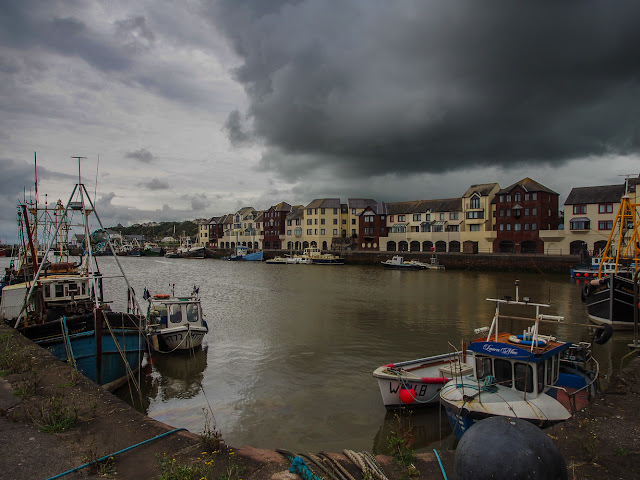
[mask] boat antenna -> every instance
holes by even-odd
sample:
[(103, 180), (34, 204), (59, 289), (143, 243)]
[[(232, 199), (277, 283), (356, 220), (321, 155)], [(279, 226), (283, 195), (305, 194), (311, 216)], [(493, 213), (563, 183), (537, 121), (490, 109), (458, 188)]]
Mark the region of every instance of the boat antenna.
[(38, 191), (37, 170), (37, 152), (34, 152), (34, 173), (35, 193), (35, 203), (36, 209), (37, 211), (38, 197)]
[(78, 183), (79, 185), (82, 184), (81, 179), (81, 161), (82, 159), (86, 159), (88, 157), (78, 156), (73, 156), (70, 158), (77, 159), (78, 163)]
[(97, 197), (97, 185), (98, 179), (99, 161), (99, 153), (97, 159), (96, 172), (96, 176), (94, 192), (94, 199), (98, 198)]

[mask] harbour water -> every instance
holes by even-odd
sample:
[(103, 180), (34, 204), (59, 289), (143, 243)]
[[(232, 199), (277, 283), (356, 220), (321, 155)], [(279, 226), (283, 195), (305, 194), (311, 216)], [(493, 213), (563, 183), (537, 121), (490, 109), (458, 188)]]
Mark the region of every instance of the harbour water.
[[(461, 347), (462, 341), (477, 337), (472, 330), (490, 324), (495, 305), (485, 299), (515, 295), (514, 282), (519, 279), (521, 297), (553, 305), (543, 313), (566, 316), (565, 324), (543, 326), (543, 331), (571, 341), (590, 340), (586, 311), (580, 299), (580, 287), (566, 275), (522, 274), (500, 272), (444, 271), (395, 271), (376, 266), (267, 265), (263, 262), (118, 257), (143, 308), (142, 292), (145, 287), (153, 293), (170, 293), (173, 283), (176, 294), (189, 294), (194, 285), (199, 286), (203, 307), (210, 330), (203, 343), (203, 348), (192, 355), (154, 354), (142, 371), (143, 403), (137, 406), (152, 417), (173, 426), (201, 433), (205, 424), (203, 409), (211, 407), (218, 428), (228, 444), (302, 451), (340, 451), (344, 448), (385, 452), (388, 434), (398, 426), (396, 416), (383, 408), (373, 370), (379, 365), (443, 353)], [(445, 417), (437, 407), (413, 412), (411, 419), (415, 449), (420, 452), (441, 439), (440, 447), (448, 446), (450, 430)], [(604, 381), (620, 363), (632, 334), (617, 332), (608, 344), (594, 347)], [(124, 287), (114, 258), (100, 257), (100, 266), (106, 278), (104, 290), (114, 309), (125, 308)], [(517, 321), (501, 323), (501, 330), (521, 331), (528, 325)], [(126, 387), (117, 394), (131, 404), (132, 396)]]

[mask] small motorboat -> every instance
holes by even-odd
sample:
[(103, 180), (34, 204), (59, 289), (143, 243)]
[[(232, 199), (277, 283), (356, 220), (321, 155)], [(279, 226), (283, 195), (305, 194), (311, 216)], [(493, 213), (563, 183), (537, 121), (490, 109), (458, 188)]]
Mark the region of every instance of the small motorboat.
[(449, 354), (445, 354), (385, 365), (377, 368), (373, 373), (373, 377), (377, 379), (384, 406), (388, 409), (436, 405), (440, 402), (439, 393), (443, 386), (451, 379), (470, 374), (473, 370), (472, 366), (465, 363), (465, 355), (459, 351)]
[(427, 264), (414, 260), (405, 262), (403, 256), (395, 255), (390, 259), (380, 262), (385, 268), (407, 270), (418, 270), (427, 269)]
[(174, 295), (162, 294), (150, 295), (146, 288), (143, 296), (149, 303), (147, 318), (147, 337), (153, 348), (161, 352), (188, 351), (194, 350), (201, 346), (204, 337), (209, 330), (202, 311), (200, 299), (198, 295), (199, 289), (195, 286), (190, 296), (178, 297)]

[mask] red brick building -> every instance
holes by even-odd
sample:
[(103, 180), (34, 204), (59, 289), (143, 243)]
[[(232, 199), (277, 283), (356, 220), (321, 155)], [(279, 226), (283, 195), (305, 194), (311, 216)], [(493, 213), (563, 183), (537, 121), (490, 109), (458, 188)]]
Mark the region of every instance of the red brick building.
[(360, 239), (358, 249), (365, 251), (380, 251), (380, 237), (383, 237), (384, 240), (388, 234), (386, 224), (387, 208), (385, 202), (378, 202), (373, 205), (369, 205), (360, 213), (358, 239)]
[(282, 202), (277, 205), (271, 207), (263, 213), (263, 249), (282, 249), (283, 242), (286, 229), (286, 218), (293, 208), (287, 202)]
[(493, 200), (494, 229), (498, 234), (493, 243), (493, 252), (516, 253), (544, 253), (544, 243), (539, 237), (539, 230), (557, 230), (559, 222), (558, 206), (559, 202), (559, 194), (538, 183), (528, 177), (524, 179), (498, 191)]

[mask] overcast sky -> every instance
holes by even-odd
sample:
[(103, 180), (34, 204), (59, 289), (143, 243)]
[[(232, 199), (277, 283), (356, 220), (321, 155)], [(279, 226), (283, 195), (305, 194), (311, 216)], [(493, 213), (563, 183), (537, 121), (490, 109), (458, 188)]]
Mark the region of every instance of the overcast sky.
[(559, 193), (561, 205), (572, 187), (621, 183), (623, 174), (640, 174), (640, 2), (636, 0), (420, 0), (245, 1), (78, 0), (2, 0), (0, 10), (0, 239), (10, 243), (16, 239), (15, 206), (25, 193), (33, 192), (34, 155), (37, 151), (40, 200), (67, 200), (77, 178), (77, 163), (70, 157), (83, 155), (83, 178), (105, 224), (192, 219), (228, 213), (249, 205), (261, 210), (277, 203), (306, 204), (317, 197), (362, 197), (391, 201), (460, 197), (471, 184), (497, 182), (504, 187), (528, 176)]

